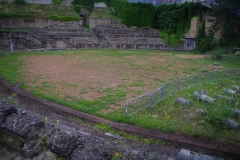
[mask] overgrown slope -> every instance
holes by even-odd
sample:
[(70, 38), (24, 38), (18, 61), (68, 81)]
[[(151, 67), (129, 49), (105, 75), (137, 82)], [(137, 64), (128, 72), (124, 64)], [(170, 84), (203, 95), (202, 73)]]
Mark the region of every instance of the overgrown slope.
[(25, 18), (29, 19), (30, 18), (43, 17), (52, 19), (56, 20), (69, 21), (76, 21), (81, 19), (81, 18), (74, 10), (72, 6), (49, 5), (33, 4), (24, 4), (24, 5), (12, 3), (0, 3), (0, 18), (6, 18), (10, 19), (19, 18)]

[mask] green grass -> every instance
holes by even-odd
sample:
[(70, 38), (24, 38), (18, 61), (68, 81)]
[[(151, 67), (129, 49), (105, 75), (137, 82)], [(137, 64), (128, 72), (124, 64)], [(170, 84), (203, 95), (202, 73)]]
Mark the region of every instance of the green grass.
[[(240, 123), (240, 121), (236, 119), (226, 112), (226, 106), (233, 107), (240, 110), (239, 102), (234, 107), (228, 104), (224, 101), (220, 100), (213, 104), (208, 104), (193, 99), (192, 95), (195, 90), (199, 92), (203, 89), (209, 90), (209, 96), (214, 97), (216, 93), (220, 93), (224, 95), (220, 86), (221, 83), (226, 83), (225, 87), (229, 88), (233, 85), (240, 85), (239, 79), (227, 79), (219, 81), (206, 83), (179, 91), (175, 94), (171, 95), (154, 107), (155, 111), (145, 109), (138, 113), (133, 115), (133, 118), (125, 116), (125, 107), (114, 110), (113, 106), (123, 105), (130, 97), (135, 97), (158, 88), (169, 79), (202, 72), (215, 70), (208, 66), (216, 60), (192, 59), (176, 57), (180, 54), (192, 56), (193, 53), (155, 51), (104, 49), (93, 49), (91, 50), (82, 50), (30, 53), (28, 52), (11, 54), (6, 54), (6, 52), (0, 52), (0, 75), (10, 82), (14, 84), (20, 81), (25, 83), (21, 87), (29, 91), (36, 96), (50, 100), (77, 110), (103, 117), (118, 122), (128, 123), (169, 133), (182, 133), (213, 140), (219, 142), (223, 142), (233, 144), (239, 146), (240, 142), (239, 131), (230, 131), (222, 124), (224, 119), (230, 118)], [(72, 64), (71, 69), (80, 68), (84, 65), (88, 67), (92, 67), (98, 64), (101, 68), (114, 69), (114, 73), (120, 72), (119, 76), (114, 78), (110, 77), (104, 79), (113, 79), (117, 78), (119, 81), (115, 87), (107, 86), (101, 87), (102, 83), (98, 83), (97, 87), (90, 83), (89, 86), (81, 86), (77, 83), (64, 81), (52, 82), (50, 76), (43, 74), (37, 74), (33, 79), (22, 73), (28, 67), (32, 67), (36, 64), (26, 64), (25, 58), (50, 57), (52, 56), (63, 57), (67, 59), (73, 56), (79, 63)], [(82, 97), (80, 98), (73, 93), (64, 94), (64, 90), (76, 90), (81, 87), (81, 90), (76, 93), (83, 95), (93, 92), (100, 94), (100, 96), (92, 100), (87, 100)], [(177, 97), (181, 97), (189, 99), (193, 102), (193, 108), (189, 107), (187, 110), (183, 110), (181, 106), (175, 106), (174, 103)], [(221, 61), (220, 64), (226, 68), (239, 68), (239, 64)], [(197, 116), (196, 113), (200, 107), (209, 114), (205, 117)], [(181, 83), (186, 86), (190, 83), (191, 79), (187, 79)], [(101, 111), (110, 109), (113, 110), (105, 114)], [(173, 85), (172, 90), (177, 86)], [(59, 87), (61, 90), (54, 90)], [(194, 113), (194, 117), (189, 115)], [(222, 75), (216, 75), (221, 77)], [(134, 139), (134, 137), (129, 138)]]
[(111, 9), (95, 9), (97, 10), (93, 10), (90, 16), (90, 18), (101, 18), (114, 19), (118, 19), (113, 13)]
[(13, 19), (21, 17), (23, 18), (27, 18), (46, 17), (55, 15), (64, 19), (63, 17), (70, 17), (73, 19), (78, 19), (78, 21), (80, 17), (79, 16), (74, 10), (71, 6), (51, 5), (31, 4), (20, 5), (13, 3), (0, 3), (0, 18), (6, 18)]
[[(225, 100), (219, 99), (213, 104), (208, 104), (204, 102), (194, 99), (193, 95), (194, 91), (200, 92), (202, 88), (208, 91), (210, 97), (216, 97), (216, 94), (220, 94), (226, 96), (231, 97), (231, 95), (228, 95), (222, 91), (224, 89), (221, 86), (222, 82), (226, 84), (225, 88), (231, 88), (233, 84), (240, 86), (240, 82), (239, 79), (226, 79), (214, 82), (210, 82), (189, 88), (190, 89), (185, 89), (169, 96), (163, 101), (154, 107), (154, 112), (150, 110), (146, 109), (138, 113), (133, 115), (134, 124), (141, 126), (159, 130), (166, 132), (178, 132), (187, 134), (208, 139), (213, 140), (213, 139), (219, 142), (224, 142), (233, 144), (239, 146), (240, 142), (240, 136), (239, 131), (234, 131), (228, 130), (224, 124), (225, 119), (231, 119), (239, 123), (240, 123), (240, 120), (231, 115), (227, 107), (236, 109), (240, 110), (240, 104), (239, 97), (235, 98), (237, 104), (230, 104)], [(175, 101), (178, 97), (182, 97), (192, 101), (193, 103), (193, 107), (189, 107), (184, 111), (181, 106), (174, 105)], [(202, 108), (207, 114), (207, 116), (202, 116), (198, 115), (198, 109)]]

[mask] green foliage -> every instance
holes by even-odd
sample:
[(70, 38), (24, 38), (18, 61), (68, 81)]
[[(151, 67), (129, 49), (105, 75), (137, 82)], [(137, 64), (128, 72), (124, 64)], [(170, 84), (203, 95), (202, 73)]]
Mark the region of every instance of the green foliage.
[(78, 21), (82, 19), (81, 17), (66, 16), (51, 15), (47, 16), (46, 18), (54, 20), (58, 20), (66, 22), (69, 21)]
[(6, 13), (1, 13), (0, 11), (0, 18), (12, 19), (21, 18), (25, 18), (23, 19), (30, 18), (34, 18), (34, 16), (33, 15), (25, 14), (20, 14)]
[(205, 29), (206, 28), (205, 23), (205, 19), (202, 20), (202, 25), (199, 30), (198, 32), (198, 36), (196, 38), (196, 43), (198, 50), (202, 53), (213, 50), (217, 48), (219, 44), (219, 41), (214, 38), (214, 34), (213, 30), (210, 30), (208, 34), (206, 34)]
[(213, 58), (217, 60), (219, 60), (223, 59), (223, 54), (225, 54), (224, 50), (217, 50), (213, 52)]
[(194, 3), (190, 2), (192, 3), (186, 3), (179, 5), (175, 4), (171, 5), (162, 5), (158, 6), (157, 11), (157, 20), (158, 26), (161, 30), (161, 36), (163, 37), (164, 41), (170, 45), (176, 44), (179, 40), (180, 39), (182, 34), (186, 33), (190, 28), (191, 24), (191, 18), (199, 14), (199, 10), (201, 6), (200, 3)]
[(60, 5), (61, 4), (63, 0), (52, 0), (52, 3), (55, 5)]
[(49, 15), (54, 15), (66, 17), (75, 17), (79, 18), (79, 16), (74, 10), (72, 6), (52, 5), (31, 4), (28, 3), (24, 5), (22, 5), (14, 3), (0, 3), (0, 18), (14, 19), (19, 18), (29, 19), (29, 18), (33, 19), (36, 17), (46, 17)]
[(196, 3), (190, 2), (192, 3), (186, 3), (179, 5), (175, 4), (171, 5), (162, 5), (158, 6), (157, 10), (158, 20), (158, 25), (160, 29), (165, 31), (169, 34), (175, 34), (177, 33), (181, 35), (182, 34), (189, 30), (191, 22), (191, 18), (196, 15), (199, 14), (199, 10), (201, 6), (200, 3)]
[(213, 6), (213, 9), (212, 16), (216, 18), (212, 19), (213, 23), (214, 22), (211, 28), (215, 32), (219, 30), (222, 30), (222, 35), (221, 46), (227, 47), (232, 46), (240, 46), (240, 18), (239, 14), (240, 2), (239, 0), (230, 0), (232, 1), (226, 0), (215, 0), (215, 1), (218, 5)]
[(206, 111), (207, 115), (205, 119), (210, 123), (213, 124), (213, 125), (221, 128), (223, 126), (224, 122), (228, 116), (229, 118), (231, 114), (230, 109), (229, 109), (224, 106), (218, 106), (216, 105), (212, 107), (206, 107)]
[(170, 46), (175, 44), (179, 41), (180, 37), (178, 34), (171, 34), (169, 35), (166, 31), (165, 33), (164, 31), (160, 33), (161, 37), (163, 38), (165, 43), (169, 44)]
[(197, 46), (200, 52), (202, 53), (213, 50), (217, 48), (219, 43), (214, 37), (214, 35), (213, 31), (210, 31), (206, 36), (201, 38), (197, 38)]
[(111, 5), (114, 9), (117, 17), (121, 19), (121, 22), (129, 27), (130, 26), (144, 27), (147, 26), (152, 28), (156, 28), (157, 27), (156, 20), (157, 17), (156, 12), (156, 7), (151, 4), (139, 3), (129, 3), (118, 0), (112, 0), (111, 3)]
[(17, 4), (24, 5), (22, 4), (26, 4), (25, 0), (14, 0), (13, 2)]

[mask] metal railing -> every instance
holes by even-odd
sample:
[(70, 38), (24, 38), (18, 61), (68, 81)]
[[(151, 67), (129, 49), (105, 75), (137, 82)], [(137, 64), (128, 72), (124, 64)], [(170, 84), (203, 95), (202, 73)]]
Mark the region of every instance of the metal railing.
[(125, 105), (126, 109), (126, 113), (129, 117), (130, 116), (146, 108), (153, 109), (153, 107), (161, 101), (168, 95), (188, 87), (202, 83), (210, 81), (213, 81), (225, 78), (240, 78), (240, 68), (232, 68), (234, 69), (221, 70), (199, 74), (196, 74), (184, 77), (177, 79), (164, 83), (161, 87), (154, 91), (146, 93), (142, 95), (128, 101), (127, 101)]
[[(212, 59), (216, 60), (227, 61), (233, 63), (240, 63), (240, 55), (239, 57), (235, 56), (232, 55), (234, 54), (238, 51), (240, 51), (240, 48), (233, 48), (231, 49), (225, 49), (214, 51), (212, 51), (204, 53), (204, 59)], [(221, 53), (216, 53), (219, 52)]]

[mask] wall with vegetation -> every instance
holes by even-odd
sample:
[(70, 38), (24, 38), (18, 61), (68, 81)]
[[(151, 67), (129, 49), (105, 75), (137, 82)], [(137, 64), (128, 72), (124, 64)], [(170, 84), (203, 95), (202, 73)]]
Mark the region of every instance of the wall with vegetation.
[(72, 6), (54, 5), (31, 4), (28, 3), (23, 5), (22, 4), (12, 3), (11, 3), (0, 3), (0, 19), (16, 19), (20, 18), (29, 19), (35, 19), (39, 17), (51, 19), (55, 20), (68, 21), (77, 21), (81, 20), (81, 17), (74, 11)]
[[(30, 19), (25, 18), (11, 19), (7, 19), (3, 18), (5, 19), (0, 19), (0, 28), (13, 28), (30, 27), (43, 28), (43, 27), (55, 24), (64, 24), (59, 20), (55, 20), (44, 18), (37, 18), (33, 19), (29, 18)], [(75, 23), (81, 25), (82, 25), (82, 21), (81, 20), (79, 21), (74, 21), (71, 23)]]

